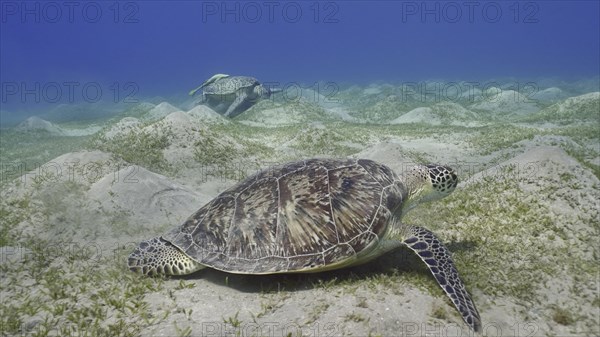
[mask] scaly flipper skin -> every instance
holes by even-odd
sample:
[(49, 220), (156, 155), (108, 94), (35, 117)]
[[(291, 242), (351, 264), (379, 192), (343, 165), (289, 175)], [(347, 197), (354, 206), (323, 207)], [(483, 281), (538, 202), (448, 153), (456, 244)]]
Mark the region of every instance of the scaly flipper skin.
[(450, 298), (462, 316), (464, 321), (476, 332), (481, 332), (482, 326), (480, 316), (471, 298), (459, 276), (449, 251), (431, 231), (421, 227), (412, 226), (409, 230), (408, 238), (403, 242), (416, 253), (425, 262), (436, 279), (438, 283)]

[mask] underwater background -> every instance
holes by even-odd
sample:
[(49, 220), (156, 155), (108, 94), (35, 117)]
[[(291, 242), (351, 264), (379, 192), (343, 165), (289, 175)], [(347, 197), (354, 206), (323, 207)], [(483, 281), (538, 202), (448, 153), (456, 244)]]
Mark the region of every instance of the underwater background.
[[(265, 82), (311, 84), (322, 82), (365, 84), (375, 81), (394, 82), (434, 80), (455, 81), (483, 81), (512, 78), (524, 83), (543, 79), (574, 80), (599, 76), (599, 54), (598, 1), (497, 1), (487, 2), (401, 1), (295, 1), (287, 2), (201, 1), (77, 2), (73, 3), (26, 1), (22, 2), (2, 1), (1, 59), (3, 123), (12, 122), (58, 104), (96, 100), (96, 83), (100, 86), (102, 102), (121, 102), (128, 94), (135, 98), (184, 94), (215, 73), (254, 76)], [(83, 86), (94, 82), (92, 89)]]
[[(254, 275), (229, 273), (209, 268), (182, 277), (146, 277), (129, 268), (128, 257), (141, 242), (172, 230), (218, 196), (256, 173), (281, 164), (310, 159), (372, 159), (399, 175), (416, 164), (436, 163), (454, 168), (459, 184), (449, 196), (402, 214), (401, 223), (429, 228), (447, 246), (466, 289), (480, 314), (483, 336), (600, 336), (600, 1), (17, 1), (0, 1), (0, 336), (470, 336), (475, 324), (466, 322), (419, 257), (403, 246), (360, 266), (307, 274)], [(367, 208), (379, 206), (376, 198), (361, 200)], [(259, 229), (264, 223), (247, 221)]]

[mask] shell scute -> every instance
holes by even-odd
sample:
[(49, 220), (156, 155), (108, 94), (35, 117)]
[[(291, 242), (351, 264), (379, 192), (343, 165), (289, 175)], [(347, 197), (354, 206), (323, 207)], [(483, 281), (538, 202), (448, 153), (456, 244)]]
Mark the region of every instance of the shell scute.
[[(368, 230), (372, 221), (376, 214), (382, 191), (381, 184), (365, 172), (361, 165), (331, 170), (329, 174), (331, 189), (331, 203), (340, 240), (340, 242), (347, 242), (352, 238)], [(347, 181), (351, 181), (350, 185)]]
[(273, 178), (266, 178), (258, 181), (239, 192), (235, 198), (235, 208), (231, 226), (229, 231), (227, 244), (226, 255), (246, 259), (257, 259), (261, 257), (272, 255), (275, 249), (275, 235), (277, 223), (277, 196), (278, 194), (276, 180)]
[(327, 265), (343, 261), (349, 257), (356, 256), (356, 252), (350, 244), (342, 243), (327, 251), (323, 253), (325, 265)]
[(295, 172), (295, 174), (286, 175), (280, 178), (278, 183), (279, 191), (279, 200), (277, 238), (276, 243), (278, 247), (277, 256), (292, 256), (310, 254), (322, 251), (338, 243), (336, 228), (332, 218), (329, 202), (329, 193), (328, 172), (325, 168), (308, 166)]

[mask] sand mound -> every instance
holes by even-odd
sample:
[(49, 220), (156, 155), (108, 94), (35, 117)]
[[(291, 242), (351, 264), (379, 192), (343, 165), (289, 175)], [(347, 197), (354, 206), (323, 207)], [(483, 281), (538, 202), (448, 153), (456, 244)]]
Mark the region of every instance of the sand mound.
[(559, 88), (555, 87), (551, 87), (542, 90), (532, 95), (532, 99), (537, 100), (543, 103), (555, 103), (566, 98), (567, 95)]
[(381, 122), (388, 121), (401, 115), (412, 108), (397, 95), (389, 95), (379, 98), (374, 104), (362, 109), (354, 114), (367, 122)]
[[(163, 150), (163, 155), (167, 162), (177, 165), (182, 164), (184, 165), (202, 163), (207, 164), (215, 162), (220, 162), (235, 155), (238, 146), (237, 142), (228, 136), (222, 136), (211, 130), (207, 119), (197, 118), (198, 114), (204, 110), (207, 118), (214, 116), (217, 121), (223, 121), (224, 117), (211, 115), (210, 112), (202, 108), (191, 114), (180, 111), (174, 112), (170, 114), (160, 121), (145, 127), (140, 131), (161, 136), (167, 136), (169, 142), (169, 146)], [(225, 124), (230, 122), (225, 120)]]
[(429, 107), (422, 107), (414, 109), (407, 113), (391, 121), (390, 124), (397, 124), (420, 123), (435, 125), (448, 125), (471, 126), (477, 126), (483, 124), (477, 121), (480, 117), (475, 113), (465, 108), (458, 104), (451, 102), (442, 102)]
[(163, 118), (169, 114), (176, 111), (180, 110), (167, 102), (162, 102), (150, 110), (144, 115), (144, 119), (151, 120), (158, 120)]
[(230, 123), (230, 121), (207, 106), (203, 105), (198, 105), (193, 108), (186, 113), (197, 121), (201, 122), (205, 124), (225, 124)]
[(34, 116), (28, 118), (16, 126), (15, 129), (20, 132), (43, 131), (48, 132), (54, 135), (65, 136), (85, 136), (94, 134), (102, 130), (102, 126), (92, 124), (84, 127), (68, 128), (61, 127), (38, 117)]
[(210, 200), (210, 198), (171, 181), (167, 178), (138, 166), (128, 166), (112, 174), (108, 174), (92, 185), (87, 193), (87, 197), (91, 200), (98, 202), (104, 211), (114, 212), (123, 211), (130, 213), (135, 217), (139, 217), (141, 222), (147, 221), (154, 224), (167, 223), (177, 223), (182, 221), (201, 206)]
[(506, 170), (509, 170), (509, 176), (524, 178), (525, 181), (534, 181), (540, 177), (554, 177), (560, 180), (559, 172), (570, 172), (577, 177), (579, 181), (589, 186), (592, 186), (598, 183), (598, 179), (590, 173), (574, 158), (569, 155), (562, 149), (558, 147), (545, 145), (529, 148), (523, 153), (492, 167), (477, 173), (463, 183), (467, 185), (490, 177), (495, 178), (505, 178), (507, 175)]
[(377, 95), (381, 93), (383, 91), (376, 85), (371, 85), (364, 89), (363, 88), (362, 94), (365, 95)]
[(442, 121), (438, 119), (433, 112), (433, 109), (429, 107), (420, 107), (414, 109), (403, 115), (389, 122), (391, 124), (397, 124), (420, 123), (426, 123), (434, 125), (440, 125)]
[(542, 110), (530, 118), (534, 119), (538, 119), (541, 121), (551, 120), (553, 121), (557, 120), (572, 121), (592, 120), (597, 122), (600, 121), (600, 92), (594, 92), (583, 95), (569, 98), (562, 102), (557, 103)]
[(169, 135), (170, 138), (180, 144), (187, 142), (192, 141), (194, 133), (201, 129), (205, 128), (201, 122), (197, 121), (187, 113), (181, 111), (177, 111), (168, 115), (161, 120), (145, 127), (140, 130), (143, 132), (155, 133), (159, 135)]
[(465, 158), (465, 150), (458, 140), (465, 136), (458, 135), (451, 138), (447, 138), (442, 141), (438, 138), (402, 139), (393, 139), (373, 145), (354, 155), (355, 158), (364, 158), (376, 160), (389, 166), (396, 172), (399, 173), (416, 164), (437, 163), (446, 164), (455, 167)]
[(69, 182), (88, 186), (102, 177), (115, 171), (122, 162), (113, 158), (111, 154), (96, 150), (94, 151), (84, 151), (68, 153), (64, 154), (49, 161), (15, 179), (14, 184), (6, 190), (9, 195), (21, 195), (31, 190), (35, 190), (40, 186), (62, 182)]
[(124, 111), (119, 114), (121, 117), (129, 117), (142, 118), (148, 114), (152, 110), (156, 107), (156, 105), (148, 102), (139, 102), (141, 103), (133, 104), (129, 103)]
[(96, 150), (92, 151), (84, 151), (67, 153), (58, 157), (47, 163), (47, 164), (54, 163), (62, 166), (66, 174), (62, 177), (66, 179), (71, 179), (79, 183), (83, 183), (87, 184), (96, 181), (106, 174), (112, 173), (114, 171), (114, 167), (118, 166), (119, 162), (113, 158), (111, 154)]
[(493, 87), (486, 90), (484, 93), (482, 101), (471, 105), (471, 109), (481, 110), (493, 113), (524, 115), (530, 114), (538, 111), (539, 108), (533, 99), (531, 99), (513, 90), (504, 90)]
[(264, 100), (258, 103), (238, 117), (237, 120), (246, 125), (271, 127), (309, 123), (317, 121), (324, 121), (337, 120), (339, 119), (319, 105), (314, 104), (303, 98), (283, 103), (277, 103), (272, 101)]
[(50, 122), (35, 116), (33, 116), (28, 118), (24, 121), (17, 125), (15, 129), (22, 132), (37, 131), (45, 131), (57, 135), (63, 135), (64, 131), (60, 127), (56, 126)]

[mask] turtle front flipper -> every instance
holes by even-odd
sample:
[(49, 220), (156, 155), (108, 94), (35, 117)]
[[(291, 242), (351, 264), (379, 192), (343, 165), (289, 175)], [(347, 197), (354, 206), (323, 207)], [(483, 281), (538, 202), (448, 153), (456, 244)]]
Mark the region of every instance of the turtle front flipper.
[(159, 274), (174, 275), (186, 275), (206, 267), (201, 264), (193, 260), (172, 244), (159, 237), (146, 241), (142, 241), (134, 251), (129, 255), (128, 262), (128, 267), (135, 272), (150, 276)]
[(463, 320), (476, 332), (481, 332), (482, 326), (480, 316), (472, 300), (463, 283), (459, 277), (458, 272), (451, 257), (450, 251), (446, 248), (434, 234), (425, 228), (413, 226), (410, 229), (408, 237), (402, 242), (419, 255), (419, 256), (427, 265), (435, 277), (438, 283), (450, 298), (462, 316)]
[(248, 94), (245, 92), (239, 92), (236, 97), (227, 110), (225, 114), (226, 117), (234, 117), (240, 114), (241, 112), (245, 111), (246, 107), (244, 105), (246, 101), (248, 98)]

